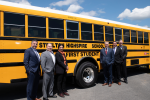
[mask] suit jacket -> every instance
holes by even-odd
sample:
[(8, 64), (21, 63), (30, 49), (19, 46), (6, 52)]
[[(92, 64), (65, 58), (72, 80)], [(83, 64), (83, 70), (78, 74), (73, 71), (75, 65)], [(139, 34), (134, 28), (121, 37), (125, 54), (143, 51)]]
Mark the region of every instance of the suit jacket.
[(66, 66), (64, 63), (64, 59), (61, 53), (58, 51), (55, 56), (56, 56), (56, 65), (55, 66), (56, 70), (56, 74), (62, 74), (66, 72), (66, 68), (68, 65), (66, 60)]
[(40, 62), (32, 48), (29, 48), (25, 50), (24, 57), (24, 63), (26, 71), (26, 73), (32, 72), (35, 73), (39, 71), (40, 73)]
[(100, 63), (108, 65), (110, 65), (114, 63), (114, 53), (112, 49), (110, 48), (108, 48), (108, 51), (106, 56), (105, 49), (104, 47), (102, 50), (101, 48), (100, 57)]
[(43, 53), (42, 51), (41, 58), (41, 63), (42, 71), (45, 72), (49, 72), (54, 71), (54, 69), (55, 65), (53, 61), (52, 56), (51, 56), (49, 51), (44, 51)]
[(123, 59), (122, 52), (121, 48), (119, 46), (118, 48), (117, 46), (116, 51), (114, 55), (114, 61), (117, 63), (121, 63)]
[(126, 60), (127, 52), (127, 47), (125, 46), (122, 47), (122, 52), (123, 60)]

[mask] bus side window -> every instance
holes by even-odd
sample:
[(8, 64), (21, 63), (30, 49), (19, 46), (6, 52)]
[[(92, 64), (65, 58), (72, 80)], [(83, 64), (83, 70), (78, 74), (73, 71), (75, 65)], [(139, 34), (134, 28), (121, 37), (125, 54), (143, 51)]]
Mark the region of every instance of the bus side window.
[(115, 28), (115, 41), (120, 41), (118, 40), (122, 39), (122, 29), (120, 28)]
[(149, 42), (148, 37), (148, 32), (144, 32), (144, 43), (148, 43)]
[(74, 21), (71, 21), (67, 20), (66, 23), (66, 27), (67, 29), (66, 30), (68, 40), (69, 38), (72, 39), (79, 39), (79, 23)]
[(131, 31), (131, 42), (137, 43), (137, 38), (136, 31), (132, 30)]
[(24, 37), (25, 35), (25, 15), (24, 14), (12, 13), (8, 12), (4, 12), (4, 36), (19, 36)]
[(124, 42), (130, 42), (130, 34), (128, 29), (123, 29), (124, 38)]
[(64, 38), (64, 26), (63, 19), (59, 19), (49, 18), (49, 38)]
[(46, 18), (45, 17), (35, 16), (29, 15), (28, 18), (28, 37), (41, 37), (46, 38)]
[(105, 26), (105, 37), (106, 41), (113, 41), (113, 27), (107, 26)]
[(94, 40), (99, 40), (104, 41), (103, 32), (103, 25), (94, 25)]
[(143, 32), (139, 31), (138, 32), (138, 43), (143, 43)]
[(85, 23), (81, 23), (81, 34), (82, 40), (92, 40), (92, 24)]

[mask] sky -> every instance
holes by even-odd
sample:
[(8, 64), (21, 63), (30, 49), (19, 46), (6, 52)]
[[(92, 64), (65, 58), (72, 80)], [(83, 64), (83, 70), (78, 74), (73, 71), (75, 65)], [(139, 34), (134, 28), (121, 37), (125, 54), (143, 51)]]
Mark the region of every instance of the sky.
[(65, 11), (79, 14), (96, 17), (99, 18), (107, 19), (120, 22), (146, 27), (150, 27), (150, 0), (0, 0), (1, 1), (8, 1), (17, 3), (22, 4), (35, 6), (42, 7), (50, 9), (62, 10)]

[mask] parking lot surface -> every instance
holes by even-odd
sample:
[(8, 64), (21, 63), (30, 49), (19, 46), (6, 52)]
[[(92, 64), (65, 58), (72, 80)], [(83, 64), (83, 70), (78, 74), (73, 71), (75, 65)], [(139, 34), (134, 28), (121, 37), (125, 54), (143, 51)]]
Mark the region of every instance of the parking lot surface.
[[(67, 85), (68, 93), (71, 95), (64, 98), (62, 98), (58, 96), (56, 97), (58, 98), (49, 98), (49, 100), (150, 100), (150, 70), (144, 69), (128, 69), (128, 84), (126, 84), (123, 82), (121, 82), (121, 86), (115, 83), (110, 87), (106, 86), (102, 86), (103, 82), (103, 73), (100, 73), (96, 84), (95, 85), (95, 86), (88, 88), (84, 88), (84, 89), (79, 87), (75, 84), (71, 84), (70, 81), (71, 80), (68, 80)], [(0, 84), (0, 100), (27, 100), (26, 95), (26, 82), (21, 82), (23, 83), (4, 84)], [(43, 99), (42, 94), (42, 81), (40, 81), (38, 92), (38, 97), (42, 99)], [(57, 90), (58, 89), (54, 88), (54, 92), (57, 95)]]

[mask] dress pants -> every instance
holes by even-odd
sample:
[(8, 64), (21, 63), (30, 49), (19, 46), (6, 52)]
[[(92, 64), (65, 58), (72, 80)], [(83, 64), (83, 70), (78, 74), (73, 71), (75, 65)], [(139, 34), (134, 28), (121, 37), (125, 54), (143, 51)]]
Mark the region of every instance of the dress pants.
[(121, 73), (125, 81), (126, 79), (127, 81), (127, 73), (126, 62), (126, 58), (121, 64)]
[(43, 98), (47, 99), (49, 95), (50, 96), (53, 96), (53, 92), (54, 82), (54, 72), (45, 72), (43, 75), (43, 87), (42, 85)]
[[(104, 75), (104, 83), (108, 83), (109, 81), (109, 84), (112, 84), (112, 65), (102, 64)], [(108, 80), (108, 78), (109, 78), (109, 79)]]
[(36, 98), (37, 97), (37, 93), (39, 81), (39, 76), (40, 78), (39, 72), (33, 73), (34, 72), (30, 72), (29, 74), (28, 72), (28, 77), (27, 90), (27, 100), (31, 100)]
[(65, 92), (66, 92), (66, 79), (67, 73), (66, 72), (63, 74), (57, 74), (57, 84), (58, 94)]
[(120, 67), (122, 65), (116, 62), (113, 64), (113, 72), (114, 80), (117, 80), (115, 81), (120, 82), (121, 80)]

